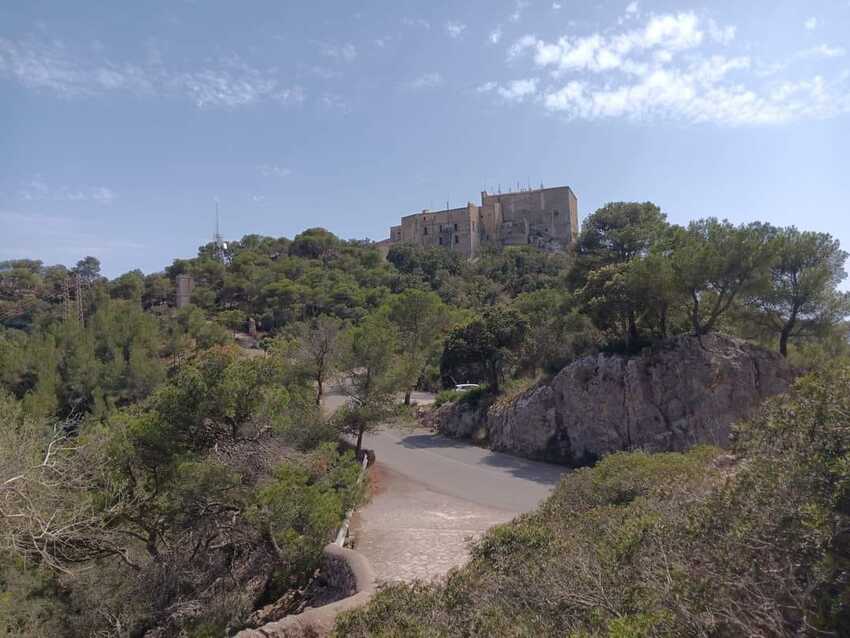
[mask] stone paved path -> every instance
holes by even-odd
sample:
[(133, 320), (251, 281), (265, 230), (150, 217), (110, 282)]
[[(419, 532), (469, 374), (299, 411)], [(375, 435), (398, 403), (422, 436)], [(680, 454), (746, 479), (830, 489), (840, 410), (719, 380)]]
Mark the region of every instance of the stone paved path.
[(469, 541), (480, 536), (493, 525), (509, 521), (518, 514), (532, 509), (547, 496), (559, 479), (565, 468), (505, 455), (441, 436), (419, 428), (412, 431), (385, 430), (369, 436), (364, 442), (365, 446), (375, 450), (377, 463), (371, 468), (372, 498), (354, 514), (352, 529), (355, 548), (367, 557), (381, 581), (429, 580), (443, 576), (453, 567), (462, 565), (468, 558)]
[(468, 543), (473, 538), (477, 538), (488, 528), (511, 519), (515, 513), (472, 503), (462, 499), (435, 492), (378, 463), (372, 470), (370, 477), (373, 489), (371, 501), (355, 513), (352, 529), (353, 546), (368, 558), (379, 581), (411, 581), (417, 579), (429, 580), (443, 576), (452, 568), (462, 565), (468, 557)]
[[(491, 526), (509, 521), (518, 514), (531, 510), (552, 491), (566, 468), (499, 453), (445, 437), (423, 429), (404, 430), (385, 429), (364, 437), (364, 447), (375, 450), (376, 462), (370, 470), (372, 497), (353, 517), (351, 531), (354, 547), (367, 557), (381, 582), (441, 578), (453, 567), (462, 565), (468, 558), (469, 540), (480, 537)], [(348, 399), (336, 389), (323, 398), (323, 409), (329, 413), (337, 409)], [(433, 399), (432, 395), (417, 392), (414, 397), (417, 402), (426, 403)]]

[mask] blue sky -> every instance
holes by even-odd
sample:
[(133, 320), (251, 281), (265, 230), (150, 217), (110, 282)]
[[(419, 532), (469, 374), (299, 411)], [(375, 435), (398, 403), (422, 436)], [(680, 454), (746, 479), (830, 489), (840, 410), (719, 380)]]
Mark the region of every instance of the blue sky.
[(192, 255), (213, 233), (215, 201), (220, 201), (223, 234), (234, 239), (248, 233), (292, 236), (307, 227), (323, 226), (343, 237), (382, 239), (402, 214), (478, 200), (481, 189), (570, 184), (579, 197), (580, 217), (613, 200), (652, 200), (676, 223), (711, 215), (738, 221), (762, 220), (830, 232), (850, 248), (850, 0), (819, 1), (709, 2), (522, 0), (455, 2), (235, 2), (231, 1), (59, 2), (7, 0), (0, 7), (0, 259), (30, 257), (67, 265), (88, 254), (97, 255), (110, 277), (133, 268), (157, 272), (175, 257)]

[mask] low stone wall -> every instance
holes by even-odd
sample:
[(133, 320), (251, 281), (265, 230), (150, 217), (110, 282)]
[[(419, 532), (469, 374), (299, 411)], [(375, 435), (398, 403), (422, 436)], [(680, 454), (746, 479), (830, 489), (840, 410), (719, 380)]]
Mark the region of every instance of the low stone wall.
[(325, 577), (329, 583), (350, 591), (351, 595), (341, 600), (318, 608), (308, 609), (299, 614), (290, 616), (255, 629), (244, 630), (236, 634), (237, 638), (301, 638), (305, 636), (328, 636), (333, 629), (337, 616), (341, 613), (358, 608), (366, 604), (374, 594), (376, 589), (374, 572), (366, 558), (356, 551), (338, 546), (333, 543), (325, 547), (326, 567)]

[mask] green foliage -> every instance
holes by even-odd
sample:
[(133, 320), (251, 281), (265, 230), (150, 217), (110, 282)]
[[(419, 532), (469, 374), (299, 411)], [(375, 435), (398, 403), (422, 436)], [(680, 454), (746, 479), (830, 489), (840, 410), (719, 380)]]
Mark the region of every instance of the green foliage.
[(65, 617), (73, 611), (67, 607), (62, 598), (61, 588), (55, 575), (46, 569), (28, 564), (19, 557), (0, 552), (0, 638), (36, 638), (62, 635), (66, 630)]
[(45, 415), (62, 415), (92, 413), (101, 415), (116, 406), (126, 405), (146, 397), (164, 378), (164, 369), (159, 359), (161, 341), (156, 320), (141, 309), (137, 302), (111, 298), (98, 292), (93, 304), (95, 308), (83, 327), (75, 320), (44, 324), (28, 335), (8, 332), (0, 334), (0, 350), (3, 367), (2, 379), (4, 387), (23, 400), (31, 413)]
[(836, 290), (838, 286), (846, 277), (844, 268), (848, 253), (841, 250), (837, 241), (825, 233), (802, 232), (792, 227), (773, 230), (772, 241), (775, 257), (769, 268), (768, 284), (760, 294), (750, 297), (747, 309), (754, 313), (754, 324), (778, 337), (780, 353), (787, 357), (789, 340), (827, 335), (832, 328), (843, 321), (850, 312), (850, 294)]
[(387, 316), (396, 329), (400, 354), (398, 377), (399, 386), (405, 390), (405, 403), (409, 404), (411, 391), (420, 381), (425, 372), (426, 366), (435, 359), (442, 339), (449, 326), (450, 316), (448, 309), (436, 293), (412, 289), (388, 299), (386, 306)]
[(690, 223), (687, 229), (679, 231), (675, 237), (672, 264), (674, 284), (687, 301), (694, 334), (701, 335), (714, 329), (722, 316), (729, 310), (733, 303), (748, 295), (755, 295), (764, 289), (770, 266), (775, 257), (774, 247), (770, 240), (772, 231), (766, 224), (756, 223), (736, 227), (726, 221), (710, 218)]
[(434, 405), (436, 408), (448, 403), (456, 401), (464, 394), (452, 388), (450, 389), (445, 389), (441, 391), (435, 396)]
[(456, 328), (448, 337), (441, 360), (441, 374), (444, 386), (449, 387), (462, 382), (486, 381), (492, 393), (498, 393), (500, 385), (527, 337), (528, 325), (524, 317), (516, 309), (496, 307), (485, 311), (481, 318), (473, 321), (464, 327)]
[(277, 468), (271, 481), (258, 490), (249, 516), (253, 523), (268, 534), (281, 561), (278, 584), (286, 590), (303, 585), (318, 565), (324, 545), (330, 542), (346, 511), (354, 505), (359, 497), (357, 480), (360, 469), (351, 452), (340, 455), (332, 444), (322, 447), (301, 464), (286, 464)]
[(579, 357), (593, 352), (598, 345), (601, 339), (590, 318), (579, 310), (579, 305), (571, 294), (556, 289), (543, 289), (524, 293), (517, 296), (512, 305), (523, 315), (529, 325), (528, 336), (519, 355), (518, 367), (523, 371), (533, 374), (540, 370), (549, 373), (556, 373), (569, 363)]

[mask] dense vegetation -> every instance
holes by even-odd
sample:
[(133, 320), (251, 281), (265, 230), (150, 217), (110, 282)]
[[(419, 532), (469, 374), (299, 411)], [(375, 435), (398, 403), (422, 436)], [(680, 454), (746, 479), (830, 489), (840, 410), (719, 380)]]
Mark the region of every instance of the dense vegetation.
[(367, 607), (338, 620), (337, 636), (428, 637), (487, 636), (652, 637), (705, 636), (842, 636), (850, 634), (850, 543), (850, 367), (846, 366), (802, 379), (788, 396), (771, 401), (751, 422), (739, 425), (733, 456), (712, 448), (696, 448), (685, 454), (616, 453), (595, 466), (569, 474), (537, 511), (494, 529), (474, 545), (472, 561), (439, 584), (389, 585)]
[[(86, 257), (71, 268), (18, 259), (0, 264), (0, 636), (140, 635), (155, 627), (163, 635), (216, 635), (257, 621), (254, 609), (281, 598), (293, 609), (306, 602), (322, 547), (358, 495), (356, 461), (340, 442), (340, 433), (349, 433), (358, 453), (363, 434), (386, 419), (416, 389), (440, 390), (462, 382), (482, 383), (474, 398), (506, 391), (558, 370), (577, 357), (603, 349), (633, 351), (669, 335), (722, 330), (773, 348), (811, 368), (847, 355), (848, 295), (839, 291), (846, 255), (829, 235), (758, 224), (739, 226), (711, 219), (673, 227), (653, 204), (616, 203), (588, 217), (574, 251), (552, 254), (525, 247), (488, 251), (470, 263), (447, 251), (395, 245), (385, 259), (369, 241), (342, 241), (326, 231), (312, 228), (291, 240), (250, 235), (231, 243), (224, 259), (214, 245), (201, 246), (196, 259), (176, 260), (161, 273), (130, 272), (111, 280), (101, 276), (98, 259)], [(702, 451), (683, 457), (613, 456), (594, 471), (645, 476), (633, 497), (609, 502), (591, 473), (578, 473), (536, 517), (499, 531), (479, 546), (470, 574), (522, 557), (526, 540), (541, 548), (538, 590), (544, 585), (546, 551), (590, 553), (586, 540), (607, 538), (600, 530), (635, 514), (635, 535), (712, 492), (713, 453)], [(609, 613), (588, 620), (562, 612), (521, 627), (593, 632), (621, 626), (679, 627), (677, 614), (659, 602), (646, 617), (634, 617), (638, 597), (625, 579), (612, 590)], [(385, 597), (389, 633), (408, 623), (393, 606), (402, 598), (430, 612), (438, 629), (447, 589), (394, 590)], [(511, 613), (495, 596), (480, 603), (493, 617), (467, 618), (467, 632), (475, 633)], [(335, 415), (321, 415), (321, 396), (340, 380), (351, 401)], [(611, 538), (605, 568), (632, 560), (630, 540)], [(190, 306), (175, 310), (175, 279), (189, 273), (195, 283)], [(579, 521), (589, 536), (554, 542), (545, 530)], [(659, 498), (653, 476), (678, 477), (679, 492)], [(349, 625), (354, 633), (372, 626), (375, 608)], [(470, 597), (481, 582), (456, 576)], [(250, 320), (260, 329), (256, 344), (246, 334)], [(741, 452), (755, 460), (762, 452), (752, 444)], [(517, 558), (499, 556), (515, 544)]]

